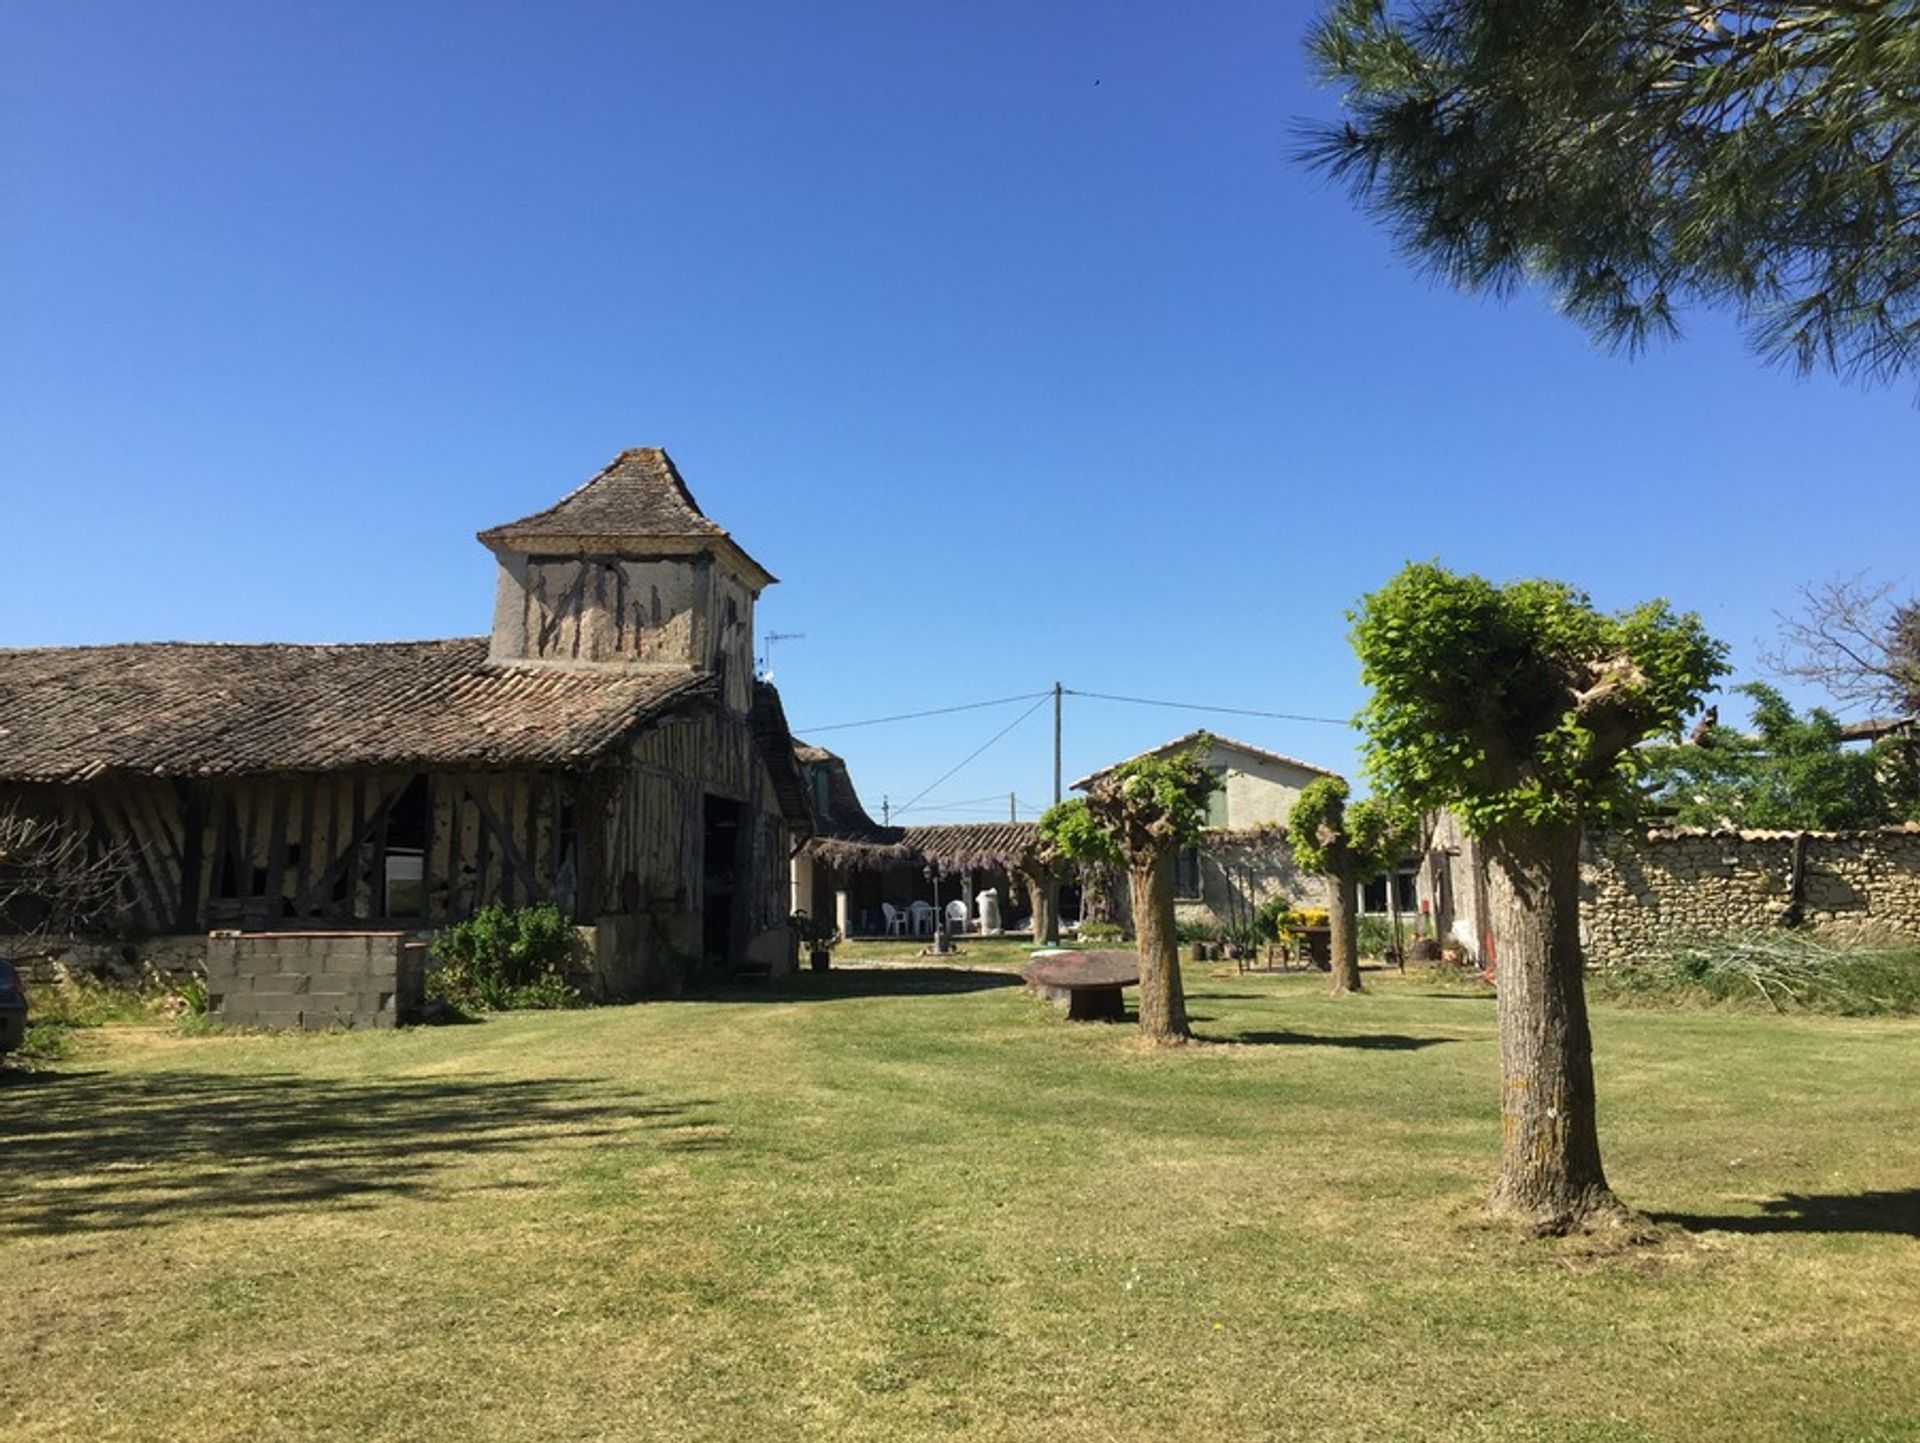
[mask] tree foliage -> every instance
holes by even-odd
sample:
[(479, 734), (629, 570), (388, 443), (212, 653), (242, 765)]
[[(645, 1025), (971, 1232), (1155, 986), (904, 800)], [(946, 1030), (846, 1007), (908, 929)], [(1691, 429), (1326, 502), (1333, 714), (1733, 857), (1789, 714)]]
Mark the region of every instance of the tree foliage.
[(1290, 813), (1287, 825), (1288, 841), (1295, 861), (1304, 871), (1328, 876), (1336, 866), (1344, 866), (1345, 875), (1356, 881), (1368, 881), (1397, 862), (1411, 844), (1415, 834), (1414, 818), (1401, 804), (1378, 796), (1349, 804), (1350, 787), (1343, 778), (1323, 777), (1305, 786)]
[(1075, 798), (1055, 804), (1043, 813), (1038, 823), (1040, 860), (1049, 864), (1056, 858), (1067, 862), (1112, 864), (1121, 861), (1119, 849), (1113, 838), (1091, 812), (1085, 799)]
[(1088, 814), (1130, 863), (1149, 853), (1169, 852), (1198, 840), (1207, 823), (1208, 799), (1221, 783), (1205, 766), (1212, 738), (1202, 733), (1190, 747), (1167, 756), (1149, 755), (1124, 763), (1093, 783), (1087, 799)]
[(1778, 691), (1760, 682), (1736, 688), (1752, 700), (1752, 733), (1721, 725), (1705, 729), (1694, 743), (1652, 748), (1644, 764), (1642, 787), (1650, 803), (1682, 826), (1828, 830), (1865, 828), (1898, 820), (1900, 810), (1888, 785), (1882, 757), (1874, 751), (1845, 745), (1837, 718), (1819, 707), (1799, 716)]
[(1658, 732), (1674, 732), (1725, 670), (1724, 647), (1707, 636), (1698, 618), (1657, 600), (1611, 616), (1595, 610), (1586, 594), (1556, 581), (1528, 580), (1504, 585), (1415, 562), (1361, 602), (1352, 636), (1371, 695), (1362, 715), (1365, 765), (1381, 791), (1414, 812), (1451, 809), (1475, 832), (1511, 820), (1539, 823), (1601, 818), (1630, 796), (1635, 742)]
[(1678, 309), (1691, 302), (1732, 308), (1764, 357), (1884, 380), (1916, 369), (1920, 339), (1920, 0), (1736, 0), (1716, 5), (1687, 0), (1333, 0), (1311, 34), (1308, 51), (1321, 75), (1344, 87), (1349, 120), (1312, 130), (1304, 158), (1345, 183), (1420, 264), (1461, 287), (1505, 292), (1527, 280), (1544, 284), (1567, 314), (1607, 342), (1635, 351), (1651, 338), (1678, 333)]

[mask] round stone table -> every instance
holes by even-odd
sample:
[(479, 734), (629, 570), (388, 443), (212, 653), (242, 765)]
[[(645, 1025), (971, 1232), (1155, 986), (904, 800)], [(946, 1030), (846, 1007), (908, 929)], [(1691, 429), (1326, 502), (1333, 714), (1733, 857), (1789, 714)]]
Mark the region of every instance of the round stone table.
[(1066, 999), (1068, 1020), (1122, 1020), (1125, 1015), (1122, 988), (1138, 984), (1138, 960), (1135, 952), (1116, 950), (1089, 951), (1063, 950), (1037, 954), (1022, 969), (1022, 977), (1040, 994), (1054, 1000)]

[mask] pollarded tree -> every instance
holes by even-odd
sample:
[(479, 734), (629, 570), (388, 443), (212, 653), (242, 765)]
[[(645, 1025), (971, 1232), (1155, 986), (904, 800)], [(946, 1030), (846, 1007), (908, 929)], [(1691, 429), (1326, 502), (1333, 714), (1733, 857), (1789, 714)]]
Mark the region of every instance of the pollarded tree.
[(1490, 1202), (1494, 1210), (1557, 1231), (1628, 1216), (1608, 1187), (1599, 1150), (1578, 915), (1579, 860), (1583, 828), (1626, 800), (1638, 742), (1657, 733), (1674, 733), (1725, 669), (1724, 652), (1692, 614), (1677, 614), (1659, 600), (1611, 616), (1597, 611), (1583, 593), (1553, 581), (1521, 581), (1504, 586), (1414, 563), (1360, 603), (1352, 638), (1372, 694), (1362, 715), (1366, 766), (1380, 788), (1414, 811), (1451, 809), (1482, 842), (1497, 955), (1503, 1122), (1500, 1173)]
[(1331, 0), (1308, 45), (1320, 74), (1344, 87), (1349, 120), (1318, 132), (1307, 158), (1348, 183), (1361, 203), (1384, 219), (1416, 262), (1469, 289), (1544, 285), (1564, 312), (1603, 338), (1631, 349), (1677, 329), (1676, 312), (1688, 300), (1732, 309), (1764, 356), (1887, 380), (1920, 370), (1920, 15), (1913, 0)]
[(1168, 756), (1147, 756), (1124, 764), (1092, 783), (1081, 821), (1071, 812), (1072, 826), (1055, 825), (1053, 835), (1067, 840), (1067, 855), (1099, 860), (1104, 848), (1116, 851), (1128, 869), (1135, 935), (1140, 960), (1139, 1019), (1142, 1036), (1153, 1043), (1179, 1042), (1191, 1037), (1178, 965), (1174, 907), (1174, 868), (1179, 848), (1197, 840), (1206, 823), (1207, 799), (1219, 784), (1203, 763), (1212, 741), (1203, 734), (1190, 749)]
[(1406, 810), (1384, 799), (1372, 798), (1348, 805), (1350, 790), (1344, 779), (1325, 776), (1304, 787), (1291, 812), (1286, 826), (1293, 858), (1302, 869), (1327, 880), (1332, 988), (1335, 995), (1362, 991), (1358, 959), (1356, 887), (1396, 864), (1412, 841), (1413, 827)]

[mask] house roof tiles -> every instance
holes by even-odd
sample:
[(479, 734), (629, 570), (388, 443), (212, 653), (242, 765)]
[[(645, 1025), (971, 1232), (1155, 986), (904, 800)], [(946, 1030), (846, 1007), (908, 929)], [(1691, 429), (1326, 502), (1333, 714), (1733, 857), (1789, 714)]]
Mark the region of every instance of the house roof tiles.
[(580, 765), (594, 760), (643, 722), (713, 691), (712, 676), (683, 669), (583, 670), (489, 663), (486, 637), (447, 640), (339, 645), (154, 643), (64, 648), (0, 649), (0, 780), (74, 782), (115, 771), (182, 776), (380, 766), (463, 765)]
[(543, 542), (561, 544), (588, 539), (616, 542), (707, 541), (740, 559), (762, 587), (774, 580), (725, 530), (707, 517), (701, 510), (668, 453), (657, 446), (624, 450), (595, 476), (551, 506), (526, 517), (478, 532), (478, 539), (489, 546), (536, 551)]

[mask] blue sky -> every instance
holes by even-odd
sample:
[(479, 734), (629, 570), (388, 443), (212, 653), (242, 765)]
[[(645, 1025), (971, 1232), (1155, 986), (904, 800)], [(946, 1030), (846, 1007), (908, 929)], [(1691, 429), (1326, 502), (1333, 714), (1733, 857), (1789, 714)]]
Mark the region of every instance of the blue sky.
[[(762, 599), (759, 629), (801, 633), (774, 657), (790, 718), (801, 730), (1050, 687), (1344, 718), (1362, 701), (1344, 612), (1412, 556), (1501, 577), (1555, 575), (1614, 607), (1665, 594), (1731, 643), (1743, 678), (1802, 582), (1858, 572), (1909, 581), (1920, 453), (1912, 390), (1867, 391), (1761, 368), (1722, 320), (1693, 316), (1687, 340), (1633, 363), (1598, 350), (1536, 296), (1497, 305), (1429, 285), (1336, 193), (1289, 161), (1295, 123), (1335, 109), (1301, 63), (1305, 4), (106, 5), (60, 0), (0, 12), (0, 532), (0, 645), (139, 639), (344, 640), (475, 634), (490, 621), (491, 561), (472, 533), (550, 503), (630, 444), (667, 446), (707, 510), (783, 580)], [(1200, 725), (1344, 770), (1355, 760), (1347, 728), (1069, 699), (1067, 777)], [(846, 755), (869, 802), (909, 800), (1019, 715), (1024, 706), (811, 735)], [(1030, 812), (1051, 789), (1050, 732), (1044, 707), (923, 799), (909, 820)]]

